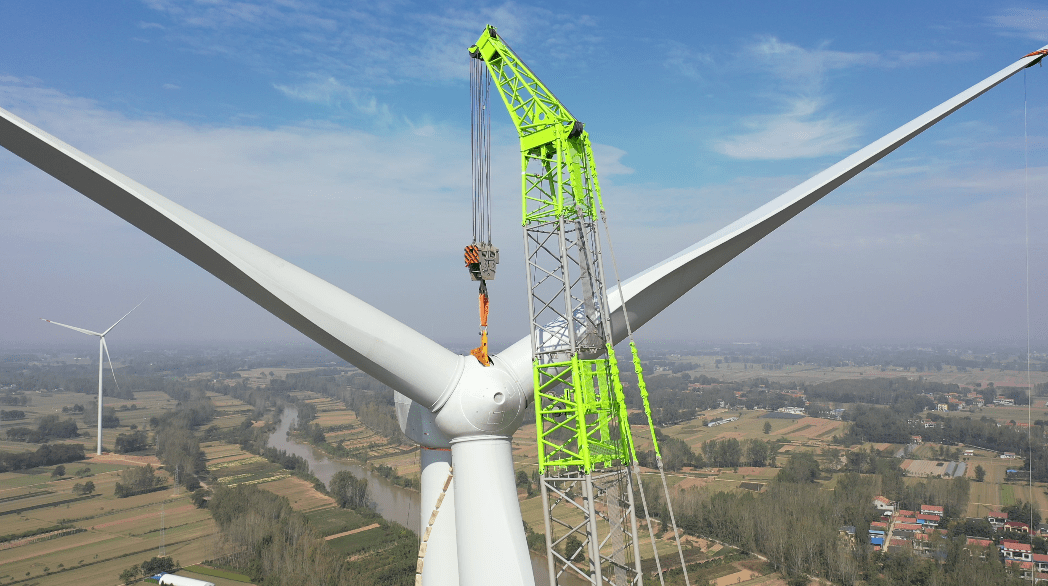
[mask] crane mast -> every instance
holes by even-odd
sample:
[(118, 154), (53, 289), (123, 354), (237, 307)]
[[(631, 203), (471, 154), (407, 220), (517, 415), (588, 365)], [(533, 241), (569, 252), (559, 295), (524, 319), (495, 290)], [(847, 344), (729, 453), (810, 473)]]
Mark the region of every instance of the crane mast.
[(484, 63), (519, 133), (521, 150), (523, 227), (526, 261), (537, 438), (550, 584), (567, 572), (594, 585), (642, 583), (634, 492), (629, 469), (636, 459), (613, 342), (598, 229), (602, 211), (599, 185), (589, 136), (582, 122), (575, 118), (497, 34), (495, 27), (489, 26), (469, 51), (474, 60)]

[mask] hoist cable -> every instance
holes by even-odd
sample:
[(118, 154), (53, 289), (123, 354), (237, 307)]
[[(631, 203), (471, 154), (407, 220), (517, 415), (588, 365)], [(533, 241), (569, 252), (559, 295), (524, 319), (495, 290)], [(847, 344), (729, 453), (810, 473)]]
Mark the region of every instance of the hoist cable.
[(470, 92), (471, 158), (472, 200), (472, 230), (473, 242), (476, 243), (477, 239), (477, 218), (478, 198), (479, 192), (477, 182), (477, 155), (478, 145), (476, 140), (477, 126), (477, 79), (478, 72), (476, 64), (477, 59), (471, 59), (470, 64)]
[(487, 114), (490, 94), (490, 74), (485, 63), (480, 59), (472, 58), (470, 68), (471, 118), (471, 148), (473, 201), (473, 243), (491, 244), (492, 238), (491, 213), (490, 164), (490, 118)]
[[(1035, 508), (1033, 496), (1033, 470), (1034, 466), (1032, 440), (1032, 401), (1033, 393), (1031, 369), (1030, 282), (1030, 240), (1029, 217), (1029, 163), (1027, 98), (1027, 74), (1024, 68), (1023, 73), (1024, 121), (1024, 192), (1025, 254), (1026, 289), (1025, 294), (1025, 304), (1027, 339), (1027, 360), (1028, 416), (1027, 428), (1028, 436), (1028, 453), (1029, 483), (1031, 507), (1030, 528), (1031, 534), (1035, 529), (1033, 522)], [(1036, 572), (1031, 578), (1031, 583), (1036, 582)]]
[[(652, 441), (655, 448), (655, 455), (657, 465), (663, 485), (667, 509), (669, 514), (676, 544), (681, 563), (686, 586), (691, 586), (687, 570), (679, 533), (676, 522), (667, 481), (661, 456), (657, 448), (657, 440), (648, 403), (646, 390), (642, 390), (642, 396), (648, 418)], [(643, 385), (639, 367), (640, 363), (627, 310), (616, 258), (605, 211), (601, 207), (600, 214), (608, 242), (609, 250), (612, 258), (613, 268), (620, 300), (620, 305), (638, 376), (638, 382), (639, 386)], [(643, 485), (639, 480), (639, 467), (637, 472), (639, 487), (643, 495)], [(656, 560), (659, 554), (655, 550)], [(647, 517), (647, 509), (645, 513)]]

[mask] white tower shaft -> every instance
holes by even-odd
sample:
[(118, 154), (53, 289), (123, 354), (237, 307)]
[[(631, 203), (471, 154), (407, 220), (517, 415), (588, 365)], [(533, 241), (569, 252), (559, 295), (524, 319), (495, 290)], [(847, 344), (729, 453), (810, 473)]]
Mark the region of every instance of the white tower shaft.
[(103, 369), (104, 365), (103, 358), (103, 354), (105, 350), (105, 341), (104, 336), (100, 336), (99, 351), (98, 398), (97, 423), (97, 444), (96, 455), (102, 455), (102, 437), (103, 415)]

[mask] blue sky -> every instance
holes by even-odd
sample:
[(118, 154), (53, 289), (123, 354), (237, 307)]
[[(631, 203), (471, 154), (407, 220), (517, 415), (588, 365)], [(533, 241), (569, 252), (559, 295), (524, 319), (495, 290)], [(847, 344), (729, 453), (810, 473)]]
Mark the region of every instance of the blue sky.
[[(467, 49), (489, 22), (587, 127), (592, 139), (624, 277), (681, 250), (1048, 41), (1048, 9), (1032, 4), (958, 2), (806, 3), (804, 10), (778, 3), (621, 2), (577, 3), (210, 1), (6, 3), (0, 25), (0, 105), (220, 225), (346, 289), (439, 341), (463, 348), (474, 341), (476, 290), (461, 267), (460, 249), (470, 238)], [(1045, 340), (1048, 323), (1048, 179), (1045, 147), (1048, 82), (1043, 68), (1015, 76), (891, 155), (729, 264), (639, 333), (649, 340), (823, 339), (969, 343), (1025, 341), (1024, 185), (1031, 193), (1031, 310), (1035, 339)], [(9, 153), (0, 152), (0, 345), (75, 343), (70, 333), (44, 327), (39, 316), (92, 328), (106, 326), (148, 294), (150, 300), (120, 328), (128, 341), (250, 340), (295, 341), (303, 338), (191, 264)], [(493, 124), (497, 243), (504, 251), (493, 293), (492, 335), (497, 347), (526, 334), (516, 140), (507, 115), (497, 109)], [(1024, 165), (1024, 82), (1029, 111), (1029, 180)]]

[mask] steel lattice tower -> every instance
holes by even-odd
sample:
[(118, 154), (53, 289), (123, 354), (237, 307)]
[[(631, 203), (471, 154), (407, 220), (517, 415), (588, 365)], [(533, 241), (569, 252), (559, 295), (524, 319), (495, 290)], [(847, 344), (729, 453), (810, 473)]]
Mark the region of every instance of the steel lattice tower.
[(483, 60), (519, 131), (521, 144), (523, 226), (526, 258), (538, 449), (550, 579), (553, 585), (565, 571), (596, 584), (638, 584), (642, 582), (630, 465), (635, 457), (612, 340), (598, 225), (601, 205), (599, 186), (589, 137), (584, 128), (499, 37), (491, 26), (469, 51), (474, 58)]

